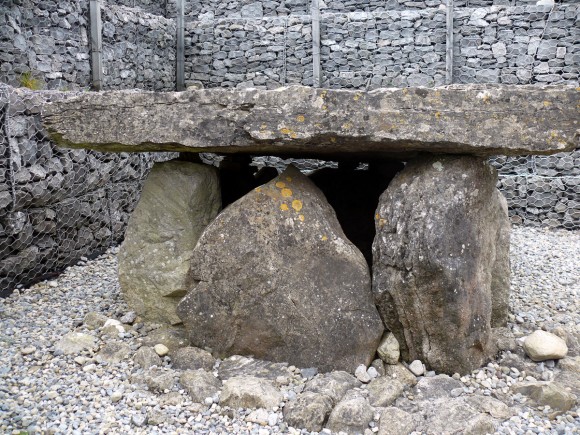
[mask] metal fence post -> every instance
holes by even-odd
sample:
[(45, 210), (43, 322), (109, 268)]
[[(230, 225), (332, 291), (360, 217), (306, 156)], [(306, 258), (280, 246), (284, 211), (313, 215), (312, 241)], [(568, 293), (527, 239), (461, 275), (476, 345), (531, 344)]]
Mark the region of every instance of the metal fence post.
[(91, 64), (92, 86), (94, 90), (100, 91), (103, 87), (103, 74), (102, 51), (102, 28), (101, 15), (100, 0), (90, 0), (90, 6), (89, 10), (90, 20), (91, 48)]
[(319, 0), (312, 0), (311, 6), (312, 30), (312, 35), (313, 47), (312, 51), (313, 59), (313, 86), (319, 88), (321, 85), (321, 69), (320, 46), (320, 7)]
[(184, 44), (184, 0), (177, 0), (176, 34), (177, 45), (176, 50), (176, 90), (181, 91), (185, 90), (185, 74), (184, 69), (185, 65)]
[(446, 80), (446, 84), (453, 84), (453, 35), (453, 30), (454, 25), (453, 20), (454, 4), (453, 0), (447, 0), (446, 17)]

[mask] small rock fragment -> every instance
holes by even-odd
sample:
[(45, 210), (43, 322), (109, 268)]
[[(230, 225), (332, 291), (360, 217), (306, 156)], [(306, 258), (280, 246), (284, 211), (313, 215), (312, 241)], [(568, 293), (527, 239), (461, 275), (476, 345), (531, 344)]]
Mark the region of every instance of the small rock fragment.
[(367, 369), (365, 365), (359, 365), (355, 371), (355, 377), (360, 381), (364, 383), (367, 383), (371, 381), (371, 378), (367, 372)]
[(377, 352), (382, 360), (387, 364), (391, 364), (393, 365), (398, 363), (400, 355), (399, 343), (395, 336), (392, 332), (387, 332), (383, 337), (378, 347)]
[(424, 374), (425, 370), (423, 363), (419, 360), (414, 360), (409, 366), (409, 370), (416, 376), (420, 376)]
[(283, 397), (279, 390), (275, 388), (272, 382), (267, 380), (249, 376), (232, 377), (223, 383), (223, 388), (220, 400), (221, 404), (233, 408), (263, 408), (270, 409), (275, 406), (278, 406)]
[(158, 356), (162, 357), (168, 354), (169, 352), (169, 350), (165, 345), (161, 344), (156, 344), (154, 347), (154, 351), (156, 352)]
[(137, 350), (133, 358), (134, 362), (140, 366), (144, 369), (148, 369), (154, 366), (161, 366), (162, 362), (160, 358), (154, 350), (153, 348), (147, 346), (143, 346)]

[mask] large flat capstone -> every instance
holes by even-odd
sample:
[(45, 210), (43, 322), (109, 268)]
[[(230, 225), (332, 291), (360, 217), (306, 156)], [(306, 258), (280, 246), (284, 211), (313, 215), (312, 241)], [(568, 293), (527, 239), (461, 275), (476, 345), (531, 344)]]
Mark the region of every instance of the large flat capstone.
[(65, 147), (94, 149), (104, 151), (175, 151), (315, 156), (332, 156), (353, 154), (409, 156), (419, 152), (489, 155), (546, 154), (572, 150), (580, 145), (580, 92), (578, 88), (562, 86), (451, 85), (437, 88), (381, 89), (369, 92), (319, 89), (297, 86), (285, 87), (274, 90), (242, 89), (211, 89), (172, 93), (117, 91), (85, 94), (49, 104), (44, 109), (44, 123), (53, 140)]

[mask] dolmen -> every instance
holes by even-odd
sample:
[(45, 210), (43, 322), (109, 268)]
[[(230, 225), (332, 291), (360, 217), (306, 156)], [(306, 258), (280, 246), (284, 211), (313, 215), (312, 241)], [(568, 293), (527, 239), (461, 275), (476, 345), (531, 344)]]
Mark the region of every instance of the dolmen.
[[(168, 151), (181, 153), (178, 159), (155, 164), (144, 184), (141, 198), (131, 218), (119, 256), (119, 282), (128, 304), (145, 320), (184, 326), (192, 345), (210, 350), (217, 357), (244, 355), (326, 371), (343, 370), (353, 373), (360, 364), (369, 365), (380, 347), (397, 347), (404, 362), (419, 360), (435, 372), (465, 374), (483, 365), (490, 356), (492, 328), (506, 325), (510, 282), (509, 251), (510, 225), (506, 201), (496, 188), (497, 174), (487, 161), (490, 155), (549, 154), (572, 150), (579, 146), (579, 89), (562, 86), (455, 85), (436, 88), (382, 89), (370, 92), (292, 87), (269, 90), (247, 89), (210, 89), (171, 93), (120, 91), (82, 94), (48, 104), (42, 112), (45, 126), (52, 139), (60, 146), (119, 152)], [(340, 167), (307, 175), (291, 165), (281, 172), (265, 172), (249, 165), (250, 155), (337, 160)], [(197, 153), (218, 153), (225, 157), (219, 168), (202, 162)]]

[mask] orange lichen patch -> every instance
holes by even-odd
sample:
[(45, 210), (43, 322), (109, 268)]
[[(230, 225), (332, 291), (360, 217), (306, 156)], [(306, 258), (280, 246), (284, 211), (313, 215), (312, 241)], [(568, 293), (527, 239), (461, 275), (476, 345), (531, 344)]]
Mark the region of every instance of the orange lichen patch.
[(322, 241), (327, 241), (328, 239), (329, 238), (325, 235), (324, 234), (321, 238)]
[(256, 189), (255, 187), (255, 192), (261, 193), (260, 192), (262, 191), (261, 187), (257, 187)]
[(331, 137), (330, 140), (333, 144), (334, 143), (336, 142), (336, 138), (335, 137)]
[(283, 188), (281, 191), (282, 196), (285, 197), (291, 197), (292, 195), (292, 190), (291, 190), (287, 188)]
[(380, 216), (377, 212), (375, 215), (375, 220), (379, 220), (380, 218)]
[(262, 124), (260, 127), (261, 130), (265, 130), (267, 127), (267, 125), (266, 124)]
[(281, 189), (285, 188), (286, 186), (287, 185), (283, 182), (280, 181), (276, 183), (275, 186)]
[(292, 177), (286, 177), (286, 179), (289, 183), (290, 182), (292, 181)]
[(297, 134), (292, 130), (288, 128), (285, 127), (279, 130), (282, 134), (283, 134), (287, 135), (292, 138), (294, 139), (297, 138)]
[(552, 105), (552, 103), (548, 101), (543, 101), (543, 103), (544, 107), (548, 107)]
[(382, 218), (381, 217), (378, 221), (379, 228), (380, 226), (381, 228), (386, 224), (386, 220)]
[(362, 96), (358, 93), (356, 93), (353, 99), (355, 100), (353, 101), (358, 101), (361, 97)]
[(303, 122), (305, 121), (305, 117), (302, 115), (298, 115), (296, 118), (297, 121), (299, 122)]
[(352, 128), (352, 123), (345, 123), (342, 125), (342, 129), (348, 130)]
[(441, 115), (442, 116), (441, 112), (437, 111), (435, 114), (435, 117), (438, 119), (440, 119)]
[(303, 205), (301, 201), (297, 199), (294, 199), (292, 203), (292, 207), (295, 211), (299, 212), (303, 207)]
[(289, 209), (288, 205), (286, 203), (282, 203), (280, 206), (280, 209), (283, 211), (288, 211)]
[(304, 222), (305, 217), (303, 216), (305, 215), (300, 214), (299, 217), (298, 217), (301, 222)]

